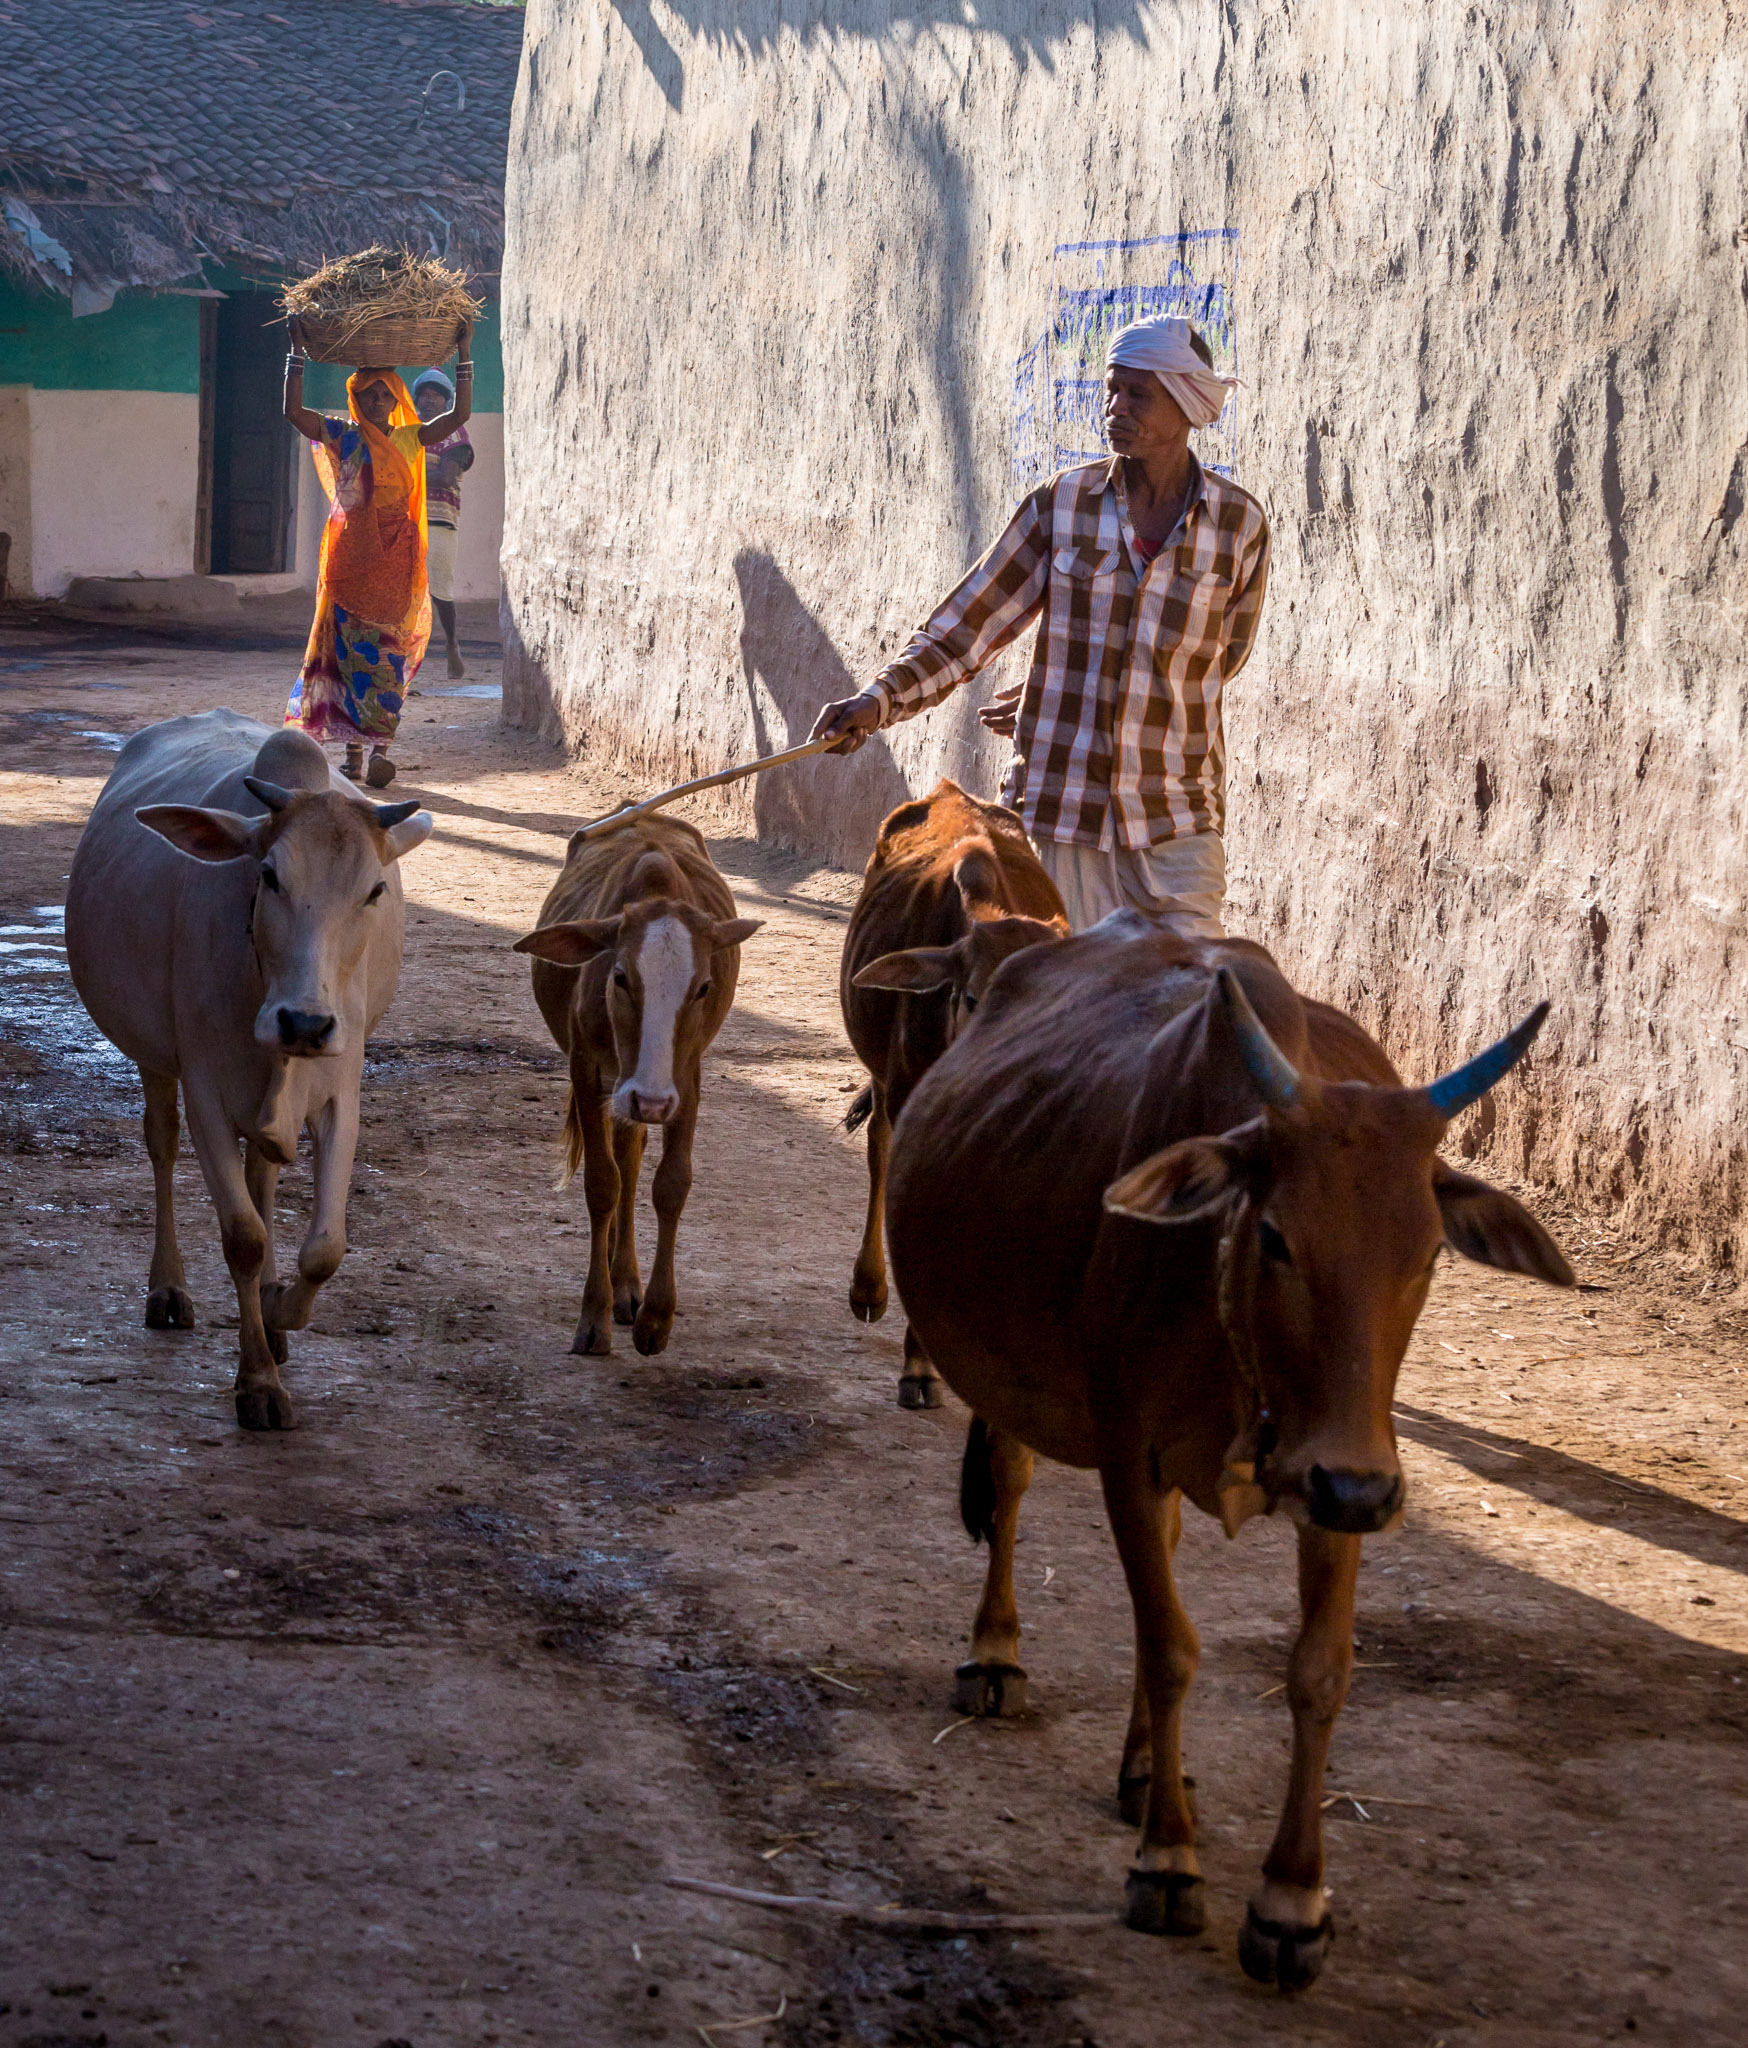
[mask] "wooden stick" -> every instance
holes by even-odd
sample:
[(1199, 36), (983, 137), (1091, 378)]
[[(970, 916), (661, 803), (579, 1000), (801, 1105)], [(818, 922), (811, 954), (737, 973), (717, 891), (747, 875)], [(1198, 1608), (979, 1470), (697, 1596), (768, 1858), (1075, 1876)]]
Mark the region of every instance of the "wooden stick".
[(968, 1914), (920, 1909), (869, 1907), (817, 1896), (776, 1894), (686, 1878), (669, 1878), (663, 1881), (669, 1886), (763, 1908), (808, 1913), (899, 1931), (1016, 1932), (1075, 1927), (1109, 1927), (1118, 1924), (1114, 1912), (1065, 1912)]
[(693, 793), (728, 784), (777, 766), (797, 761), (836, 745), (845, 735), (838, 734), (811, 740), (798, 746), (675, 786), (637, 804), (629, 805), (585, 825), (572, 835), (573, 843), (582, 842), (633, 821)]

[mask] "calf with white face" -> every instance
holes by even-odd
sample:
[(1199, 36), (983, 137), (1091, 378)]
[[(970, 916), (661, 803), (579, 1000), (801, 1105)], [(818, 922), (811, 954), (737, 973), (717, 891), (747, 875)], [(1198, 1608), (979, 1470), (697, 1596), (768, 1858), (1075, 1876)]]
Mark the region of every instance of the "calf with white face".
[[(533, 990), (553, 1037), (570, 1061), (571, 1090), (566, 1117), (566, 1179), (582, 1166), (591, 1226), (591, 1259), (573, 1353), (607, 1355), (614, 1321), (632, 1325), (634, 1345), (647, 1356), (666, 1348), (677, 1307), (674, 1261), (678, 1225), (692, 1181), (692, 1146), (700, 1098), (702, 1057), (732, 1007), (741, 944), (760, 924), (736, 916), (733, 898), (692, 827), (651, 816), (594, 840), (572, 842), (565, 869), (543, 907), (539, 929), (518, 941), (515, 950), (534, 955)], [(663, 1155), (651, 1185), (659, 1236), (647, 1291), (640, 1282), (635, 1243), (635, 1197), (647, 1126), (663, 1130)]]

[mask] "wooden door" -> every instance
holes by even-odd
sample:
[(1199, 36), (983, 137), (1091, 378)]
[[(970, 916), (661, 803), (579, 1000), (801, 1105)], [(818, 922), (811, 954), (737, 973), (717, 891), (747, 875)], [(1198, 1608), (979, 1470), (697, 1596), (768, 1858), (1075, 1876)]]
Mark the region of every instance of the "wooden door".
[(283, 571), (288, 561), (296, 432), (282, 419), (283, 365), (287, 341), (270, 293), (234, 293), (217, 305), (213, 445), (212, 567), (215, 573), (253, 574)]

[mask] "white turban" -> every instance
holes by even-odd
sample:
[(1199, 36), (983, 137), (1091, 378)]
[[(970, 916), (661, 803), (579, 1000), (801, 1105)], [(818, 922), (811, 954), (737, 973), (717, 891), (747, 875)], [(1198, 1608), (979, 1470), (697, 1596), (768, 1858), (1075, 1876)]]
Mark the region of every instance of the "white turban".
[(1190, 321), (1180, 317), (1161, 315), (1135, 320), (1116, 331), (1108, 351), (1107, 365), (1152, 371), (1194, 428), (1211, 425), (1220, 417), (1228, 394), (1240, 381), (1235, 377), (1222, 375), (1209, 368), (1192, 349)]

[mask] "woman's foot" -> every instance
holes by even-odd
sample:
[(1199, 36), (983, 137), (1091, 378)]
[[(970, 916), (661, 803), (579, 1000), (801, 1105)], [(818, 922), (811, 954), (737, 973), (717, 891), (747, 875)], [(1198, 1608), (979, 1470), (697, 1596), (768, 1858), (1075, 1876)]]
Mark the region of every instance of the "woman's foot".
[(365, 771), (364, 767), (363, 748), (361, 744), (347, 744), (340, 771), (344, 777), (356, 783), (363, 780)]
[(369, 787), (378, 789), (387, 787), (395, 777), (397, 769), (383, 748), (374, 748), (371, 753), (365, 779)]
[(466, 667), (457, 647), (451, 645), (448, 650), (447, 663), (448, 675), (451, 680), (458, 680), (466, 676)]

